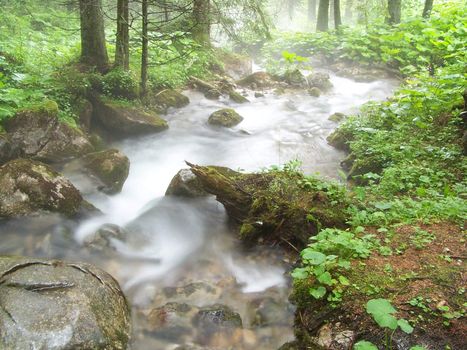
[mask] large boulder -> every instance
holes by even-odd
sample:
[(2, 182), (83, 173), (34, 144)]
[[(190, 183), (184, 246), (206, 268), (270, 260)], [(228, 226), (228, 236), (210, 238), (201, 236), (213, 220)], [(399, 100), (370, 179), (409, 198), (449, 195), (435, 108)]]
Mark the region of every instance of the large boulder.
[(129, 158), (117, 149), (110, 149), (102, 151), (88, 154), (82, 158), (84, 167), (101, 181), (103, 185), (100, 189), (105, 193), (112, 194), (120, 192), (129, 173), (130, 163)]
[(322, 72), (314, 72), (306, 77), (306, 79), (310, 88), (317, 88), (322, 91), (325, 92), (329, 90), (333, 87), (332, 83), (331, 83), (329, 74)]
[(13, 118), (4, 122), (4, 128), (9, 134), (12, 147), (18, 149), (24, 157), (31, 158), (49, 163), (59, 162), (94, 151), (93, 147), (89, 141), (81, 131), (68, 125), (58, 120), (58, 108), (55, 102), (49, 101), (40, 106), (18, 112)]
[(36, 161), (23, 159), (18, 159), (9, 162), (0, 167), (0, 217), (15, 217), (27, 215), (40, 211), (47, 211), (60, 213), (69, 216), (77, 215), (81, 208), (88, 205), (83, 199), (79, 191), (66, 179), (47, 165)]
[(92, 99), (94, 110), (94, 116), (102, 125), (105, 129), (118, 136), (128, 136), (160, 132), (167, 129), (168, 125), (166, 121), (158, 116), (155, 112), (144, 110), (143, 108), (122, 102), (101, 97), (94, 96)]
[(182, 108), (188, 105), (190, 101), (188, 97), (177, 91), (172, 89), (166, 89), (161, 91), (150, 94), (147, 99), (147, 103), (163, 113), (167, 113), (168, 108)]
[(118, 349), (126, 349), (130, 334), (130, 312), (126, 299), (115, 280), (108, 274), (92, 265), (59, 261), (19, 257), (0, 257), (0, 349), (7, 349)]
[(227, 109), (222, 109), (215, 112), (211, 114), (208, 120), (208, 123), (215, 126), (232, 127), (238, 125), (239, 123), (243, 121), (243, 117), (239, 115), (236, 111), (232, 109), (226, 108)]
[(174, 177), (171, 181), (167, 189), (165, 194), (170, 195), (186, 197), (197, 197), (210, 195), (203, 189), (203, 187), (201, 183), (198, 178), (194, 175), (190, 169), (181, 169)]

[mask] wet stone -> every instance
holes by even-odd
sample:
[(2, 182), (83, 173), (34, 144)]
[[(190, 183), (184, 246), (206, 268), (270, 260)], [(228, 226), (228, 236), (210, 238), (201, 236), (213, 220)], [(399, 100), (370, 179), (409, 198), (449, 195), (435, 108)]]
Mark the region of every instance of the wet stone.
[(126, 299), (115, 280), (105, 272), (91, 265), (54, 260), (36, 259), (20, 257), (0, 257), (0, 274), (1, 278), (0, 291), (0, 349), (58, 349), (126, 349), (130, 334), (130, 314)]

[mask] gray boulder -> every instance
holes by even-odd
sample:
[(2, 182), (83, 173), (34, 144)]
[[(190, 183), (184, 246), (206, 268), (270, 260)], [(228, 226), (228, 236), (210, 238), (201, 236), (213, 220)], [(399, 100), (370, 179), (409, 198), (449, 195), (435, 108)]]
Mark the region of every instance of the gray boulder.
[(88, 154), (82, 158), (85, 168), (100, 180), (104, 185), (100, 188), (104, 193), (112, 194), (120, 192), (129, 174), (130, 162), (127, 156), (115, 148), (103, 151)]
[(243, 121), (243, 117), (239, 115), (236, 111), (232, 109), (226, 108), (227, 109), (222, 109), (212, 113), (208, 120), (208, 123), (212, 125), (226, 127), (232, 127), (237, 125), (241, 122)]
[(90, 206), (91, 205), (84, 201), (80, 193), (68, 180), (48, 166), (42, 163), (36, 161), (23, 159), (18, 159), (9, 162), (0, 167), (0, 217), (15, 217), (29, 215), (39, 211), (47, 211), (60, 213), (69, 216), (77, 215), (82, 207)]
[(203, 189), (203, 187), (201, 183), (198, 178), (194, 175), (190, 169), (182, 169), (177, 173), (171, 181), (169, 185), (165, 194), (170, 195), (186, 197), (197, 197), (210, 195)]
[(81, 131), (66, 124), (58, 120), (58, 108), (54, 101), (48, 101), (46, 104), (19, 112), (11, 119), (4, 122), (4, 128), (9, 134), (10, 142), (13, 148), (20, 150), (22, 156), (42, 161), (48, 163), (61, 162), (77, 156), (81, 156), (94, 150), (94, 148), (89, 141)]
[(310, 88), (317, 88), (322, 91), (325, 92), (329, 90), (333, 87), (332, 83), (331, 83), (329, 74), (322, 72), (316, 72), (307, 76), (306, 79)]
[(115, 280), (108, 274), (92, 265), (59, 261), (18, 257), (0, 257), (0, 348), (24, 350), (35, 349), (126, 349), (130, 334), (130, 312), (126, 299)]

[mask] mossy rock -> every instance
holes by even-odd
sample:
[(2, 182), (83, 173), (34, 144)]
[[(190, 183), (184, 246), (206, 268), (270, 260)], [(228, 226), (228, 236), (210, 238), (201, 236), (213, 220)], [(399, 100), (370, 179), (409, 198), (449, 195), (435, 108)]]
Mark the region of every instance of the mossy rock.
[(327, 137), (327, 140), (330, 145), (338, 149), (348, 152), (350, 151), (350, 143), (354, 138), (354, 134), (349, 130), (341, 127), (337, 129)]
[(268, 73), (264, 72), (256, 72), (238, 81), (237, 80), (237, 84), (241, 86), (247, 87), (252, 89), (261, 88), (271, 88), (277, 85), (277, 81)]
[(229, 92), (229, 98), (233, 101), (237, 103), (246, 103), (250, 102), (246, 97), (237, 92), (233, 90)]
[(346, 115), (342, 113), (338, 112), (335, 113), (329, 116), (328, 120), (338, 123), (345, 119)]
[(241, 122), (243, 121), (243, 117), (238, 114), (234, 109), (222, 109), (217, 111), (212, 114), (211, 115), (208, 120), (208, 123), (212, 125), (226, 127), (232, 127), (237, 125)]
[(30, 349), (31, 347), (39, 349), (114, 349), (123, 350), (127, 348), (130, 335), (130, 310), (124, 295), (115, 279), (103, 271), (89, 264), (21, 257), (0, 257), (0, 273), (2, 280), (0, 287), (0, 349)]
[(373, 173), (377, 174), (381, 173), (383, 169), (383, 165), (381, 160), (377, 158), (373, 157), (367, 157), (365, 158), (357, 158), (353, 162), (348, 174), (348, 179), (352, 180), (358, 184), (365, 184), (368, 182), (362, 176), (368, 173)]
[(130, 163), (129, 158), (117, 149), (110, 149), (102, 151), (91, 153), (82, 158), (85, 168), (87, 169), (101, 181), (104, 185), (101, 189), (104, 193), (113, 194), (120, 192), (129, 173)]
[(316, 72), (311, 74), (306, 78), (306, 79), (310, 88), (317, 88), (321, 91), (326, 92), (330, 90), (333, 86), (330, 80), (330, 78), (329, 74), (322, 72)]
[(85, 135), (78, 129), (72, 127), (58, 120), (58, 109), (55, 102), (49, 100), (49, 102), (27, 109), (21, 110), (11, 119), (5, 121), (4, 126), (9, 135), (11, 144), (14, 148), (19, 149), (22, 156), (50, 163), (62, 162), (78, 156), (81, 156), (94, 150), (94, 148)]
[(310, 96), (315, 97), (319, 97), (322, 93), (320, 89), (316, 87), (313, 87), (307, 90), (307, 91)]
[(285, 72), (281, 78), (284, 81), (288, 84), (294, 87), (305, 88), (307, 87), (307, 80), (304, 75), (303, 75), (299, 69), (295, 69), (293, 70), (289, 70)]
[(168, 108), (182, 108), (189, 105), (190, 101), (188, 97), (175, 90), (171, 89), (167, 89), (152, 93), (147, 97), (147, 100), (150, 105), (155, 107), (163, 113), (167, 113)]
[(85, 203), (80, 193), (68, 180), (48, 166), (40, 162), (24, 159), (17, 159), (7, 163), (0, 168), (0, 217), (4, 217), (8, 218), (34, 214), (40, 211), (47, 211), (60, 213), (69, 216), (73, 216), (77, 214)]
[(123, 137), (160, 132), (166, 130), (168, 126), (167, 122), (154, 112), (146, 110), (141, 106), (122, 101), (94, 96), (92, 99), (94, 110), (94, 116), (106, 130), (117, 136)]

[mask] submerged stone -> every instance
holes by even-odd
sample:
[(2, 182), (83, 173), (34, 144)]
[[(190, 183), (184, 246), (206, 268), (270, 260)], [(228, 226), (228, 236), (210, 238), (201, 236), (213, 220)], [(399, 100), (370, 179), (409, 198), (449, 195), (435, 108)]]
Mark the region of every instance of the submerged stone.
[(343, 120), (346, 116), (345, 114), (338, 112), (335, 113), (329, 116), (328, 120), (332, 121), (337, 123)]
[(306, 77), (306, 79), (310, 88), (317, 88), (322, 91), (326, 92), (332, 88), (333, 86), (330, 80), (330, 77), (328, 73), (320, 72), (315, 72)]
[(320, 89), (316, 87), (311, 87), (313, 88), (308, 89), (308, 94), (311, 96), (315, 97), (319, 97), (321, 95), (321, 91)]
[(233, 90), (232, 89), (229, 93), (229, 98), (233, 101), (237, 103), (245, 103), (250, 102), (246, 97), (237, 92)]

